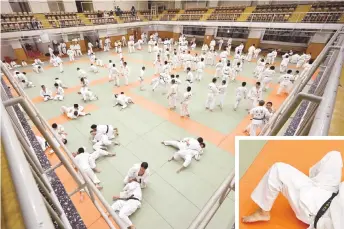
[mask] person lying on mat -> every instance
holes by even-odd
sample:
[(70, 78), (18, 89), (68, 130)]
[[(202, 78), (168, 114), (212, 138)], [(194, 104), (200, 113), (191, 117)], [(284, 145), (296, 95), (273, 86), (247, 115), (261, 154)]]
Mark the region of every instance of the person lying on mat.
[(309, 225), (308, 229), (344, 229), (344, 182), (341, 182), (343, 162), (340, 152), (336, 151), (331, 151), (326, 154), (318, 163), (311, 167), (308, 176), (301, 172), (297, 169), (288, 164), (282, 163), (276, 163), (269, 169), (251, 195), (252, 200), (257, 204), (259, 208), (255, 212), (248, 216), (243, 216), (243, 223), (251, 223), (270, 220), (270, 212), (273, 205), (280, 192), (286, 197), (297, 218), (303, 222)]

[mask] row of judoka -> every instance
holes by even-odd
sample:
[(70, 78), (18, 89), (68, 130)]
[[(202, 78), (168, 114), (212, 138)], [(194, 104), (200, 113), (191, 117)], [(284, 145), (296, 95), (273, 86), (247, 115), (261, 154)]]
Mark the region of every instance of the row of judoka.
[[(150, 174), (147, 161), (142, 163), (134, 164), (129, 170), (123, 181), (125, 185), (122, 192), (118, 196), (114, 196), (113, 199), (115, 201), (112, 205), (113, 210), (118, 212), (119, 217), (120, 217), (127, 228), (135, 228), (129, 217), (132, 214), (141, 206), (142, 196), (142, 190), (140, 189), (147, 187), (148, 182), (148, 178)], [(92, 138), (94, 153), (87, 153), (84, 147), (80, 147), (77, 152), (73, 154), (75, 157), (76, 162), (83, 173), (95, 184), (98, 189), (102, 189), (100, 181), (94, 172), (100, 172), (96, 165), (96, 160), (102, 156), (113, 156), (116, 154), (109, 153), (107, 150), (109, 146), (120, 143), (114, 141), (113, 139), (118, 136), (118, 130), (111, 125), (94, 125), (91, 126), (91, 131), (90, 131)], [(189, 166), (193, 159), (200, 160), (205, 144), (202, 138), (195, 139), (193, 138), (185, 138), (180, 141), (167, 141), (161, 142), (167, 146), (171, 146), (179, 150), (167, 161), (178, 160), (184, 160), (183, 165), (176, 171), (178, 173)], [(81, 199), (83, 194), (81, 193)]]

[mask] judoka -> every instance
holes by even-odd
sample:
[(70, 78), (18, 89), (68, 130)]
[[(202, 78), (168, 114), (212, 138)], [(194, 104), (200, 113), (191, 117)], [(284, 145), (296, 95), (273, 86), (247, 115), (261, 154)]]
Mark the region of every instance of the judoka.
[(84, 108), (84, 107), (77, 105), (79, 104), (74, 104), (73, 107), (69, 107), (63, 106), (61, 108), (61, 112), (67, 116), (68, 118), (72, 119), (76, 119), (80, 116), (90, 115), (90, 113), (87, 113), (83, 112)]
[(190, 117), (189, 106), (190, 101), (192, 96), (191, 89), (190, 85), (189, 87), (187, 87), (186, 91), (183, 95), (183, 98), (181, 100), (181, 117), (188, 116), (186, 117)]
[(252, 200), (257, 204), (259, 208), (255, 212), (248, 216), (243, 217), (242, 221), (245, 223), (251, 223), (270, 220), (270, 212), (277, 197), (281, 193), (286, 197), (297, 218), (304, 223), (309, 225), (308, 229), (340, 229), (344, 228), (344, 182), (341, 182), (343, 164), (343, 160), (340, 152), (336, 151), (330, 151), (317, 163), (310, 168), (308, 176), (291, 165), (281, 162), (276, 163), (268, 170), (251, 195)]
[(134, 103), (131, 98), (125, 95), (124, 92), (119, 93), (121, 94), (114, 94), (114, 98), (115, 102), (113, 106), (116, 107), (114, 106), (119, 105), (121, 106), (121, 110), (125, 109), (129, 104), (134, 104)]
[(261, 84), (260, 82), (256, 82), (255, 86), (250, 89), (248, 94), (248, 98), (249, 98), (251, 102), (250, 109), (251, 109), (257, 106), (258, 105), (258, 101), (262, 99), (262, 91)]
[(147, 187), (148, 180), (149, 174), (150, 176), (150, 171), (148, 167), (148, 163), (146, 162), (142, 162), (141, 164), (139, 163), (133, 165), (129, 170), (126, 176), (123, 181), (125, 185), (126, 184), (133, 182), (137, 182), (139, 183), (141, 188), (143, 188)]
[(289, 94), (291, 90), (293, 85), (292, 83), (293, 79), (292, 70), (288, 70), (286, 74), (280, 76), (279, 81), (280, 85), (277, 92), (277, 95), (279, 95), (282, 93), (280, 92), (285, 92)]
[(241, 86), (237, 88), (235, 94), (236, 92), (236, 99), (233, 110), (236, 111), (242, 99), (246, 99), (247, 97), (247, 91), (246, 84), (247, 84), (246, 82), (242, 82)]
[(215, 104), (215, 98), (219, 92), (219, 91), (216, 85), (217, 79), (215, 78), (214, 77), (212, 81), (208, 86), (208, 93), (205, 105), (205, 108), (211, 110), (209, 111), (213, 111)]
[(264, 123), (264, 119), (270, 117), (271, 113), (268, 111), (266, 107), (264, 107), (265, 101), (261, 100), (260, 100), (257, 107), (252, 108), (249, 113), (250, 113), (252, 122), (251, 121), (250, 132), (250, 136), (256, 136), (257, 134), (257, 130), (258, 128), (262, 128)]
[(118, 136), (118, 129), (113, 127), (112, 125), (99, 125), (93, 124), (92, 126), (91, 124), (91, 129), (95, 131), (96, 131), (97, 134), (106, 134), (110, 140), (116, 138), (114, 137)]
[(52, 92), (48, 89), (44, 86), (46, 85), (41, 85), (41, 87), (40, 96), (43, 97), (44, 101), (48, 101), (53, 99), (52, 96)]
[(60, 84), (55, 83), (54, 85), (56, 89), (56, 94), (54, 98), (54, 100), (62, 101), (64, 98), (64, 91), (62, 87), (60, 86), (58, 85)]

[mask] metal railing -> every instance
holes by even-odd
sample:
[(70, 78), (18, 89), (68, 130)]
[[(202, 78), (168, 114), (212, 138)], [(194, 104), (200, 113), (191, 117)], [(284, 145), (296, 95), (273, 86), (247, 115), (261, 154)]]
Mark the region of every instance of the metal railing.
[[(195, 219), (188, 228), (189, 229), (205, 229), (210, 222), (213, 217), (228, 195), (231, 191), (235, 191), (235, 175), (233, 171), (224, 181), (221, 185), (209, 200)], [(231, 219), (233, 223), (234, 223), (234, 219)]]
[[(262, 136), (274, 136), (280, 133), (281, 130), (291, 116), (303, 101), (308, 101), (310, 102), (306, 107), (305, 113), (302, 114), (302, 119), (298, 124), (296, 135), (319, 135), (323, 136), (328, 134), (338, 87), (341, 68), (343, 64), (344, 36), (344, 27), (343, 27), (335, 33), (314, 62), (308, 73), (304, 78), (293, 90), (285, 101), (272, 117), (269, 122), (264, 128), (260, 134)], [(317, 80), (319, 80), (318, 84), (314, 86), (312, 92), (305, 93), (304, 90), (311, 80), (313, 75), (317, 70), (319, 71)]]
[(1, 139), (7, 159), (9, 168), (16, 193), (25, 225), (25, 228), (30, 229), (35, 229), (39, 228), (43, 229), (55, 229), (44, 202), (41, 194), (37, 186), (29, 165), (25, 157), (20, 143), (16, 137), (16, 134), (11, 122), (9, 115), (6, 111), (5, 107), (1, 103), (1, 127), (2, 131), (1, 135)]
[[(50, 210), (51, 217), (55, 219), (55, 217), (61, 228), (70, 228), (70, 227), (63, 217), (63, 211), (62, 213), (58, 202), (53, 196), (53, 192), (46, 179), (42, 179), (46, 174), (58, 168), (63, 165), (76, 183), (78, 187), (67, 195), (71, 196), (83, 189), (86, 190), (89, 197), (104, 219), (111, 229), (115, 229), (116, 228), (110, 220), (102, 207), (103, 206), (119, 227), (122, 229), (126, 228), (120, 218), (113, 210), (100, 192), (89, 178), (87, 175), (85, 175), (76, 163), (70, 151), (66, 148), (64, 144), (41, 115), (23, 90), (15, 80), (11, 72), (1, 63), (1, 69), (7, 77), (12, 87), (17, 93), (19, 97), (14, 98), (3, 101), (4, 107), (8, 108), (18, 104), (28, 116), (48, 143), (60, 161), (60, 162), (44, 171), (37, 163), (37, 158), (34, 157), (35, 153), (31, 151), (29, 146), (25, 144), (25, 136), (21, 136), (21, 132), (17, 130), (17, 137), (21, 142), (22, 146), (27, 152), (28, 161), (33, 168), (33, 170), (40, 179), (36, 180), (38, 184), (42, 183), (45, 187), (46, 194), (51, 195), (50, 199), (59, 210), (58, 214)], [(13, 151), (9, 151), (13, 155), (18, 155)], [(75, 168), (78, 170), (80, 175), (73, 169)], [(81, 175), (83, 179), (79, 179)], [(14, 182), (18, 182), (15, 179)]]
[[(337, 12), (304, 12), (290, 13), (286, 12), (276, 13), (230, 13), (196, 14), (169, 14), (126, 16), (87, 18), (89, 21), (96, 20), (100, 22), (96, 24), (85, 25), (80, 18), (72, 19), (61, 19), (51, 20), (51, 25), (55, 24), (54, 28), (64, 28), (84, 26), (92, 26), (106, 24), (119, 24), (118, 18), (124, 23), (142, 22), (143, 17), (150, 21), (196, 21), (201, 19), (202, 17), (207, 19), (207, 21), (242, 22), (254, 22), (277, 23), (287, 23), (292, 16), (297, 18), (291, 23), (344, 23), (338, 20), (343, 16), (343, 12)], [(11, 21), (3, 21), (2, 19), (1, 24), (2, 24), (1, 31), (4, 32), (24, 31), (33, 30), (38, 30), (26, 25), (29, 22)], [(238, 17), (247, 18), (245, 21), (238, 21)], [(309, 17), (304, 17), (307, 13), (313, 15)], [(74, 21), (79, 23), (72, 24)]]

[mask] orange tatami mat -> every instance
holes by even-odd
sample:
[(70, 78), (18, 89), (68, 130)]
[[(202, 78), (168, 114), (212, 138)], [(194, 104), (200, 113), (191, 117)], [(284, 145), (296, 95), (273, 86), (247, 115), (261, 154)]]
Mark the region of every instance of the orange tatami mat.
[[(327, 152), (335, 150), (341, 152), (343, 159), (344, 157), (344, 141), (336, 140), (270, 140), (265, 145), (243, 176), (240, 181), (239, 212), (240, 229), (256, 229), (260, 228), (269, 229), (306, 229), (308, 226), (297, 219), (294, 213), (289, 205), (287, 200), (281, 194), (277, 199), (271, 211), (271, 220), (268, 222), (262, 222), (250, 224), (245, 224), (241, 222), (242, 217), (248, 215), (257, 209), (256, 204), (251, 200), (250, 195), (263, 176), (272, 165), (276, 162), (283, 162), (291, 165), (308, 175), (310, 167), (317, 163)], [(240, 159), (248, 156), (240, 155)], [(242, 152), (246, 154), (250, 152)]]

